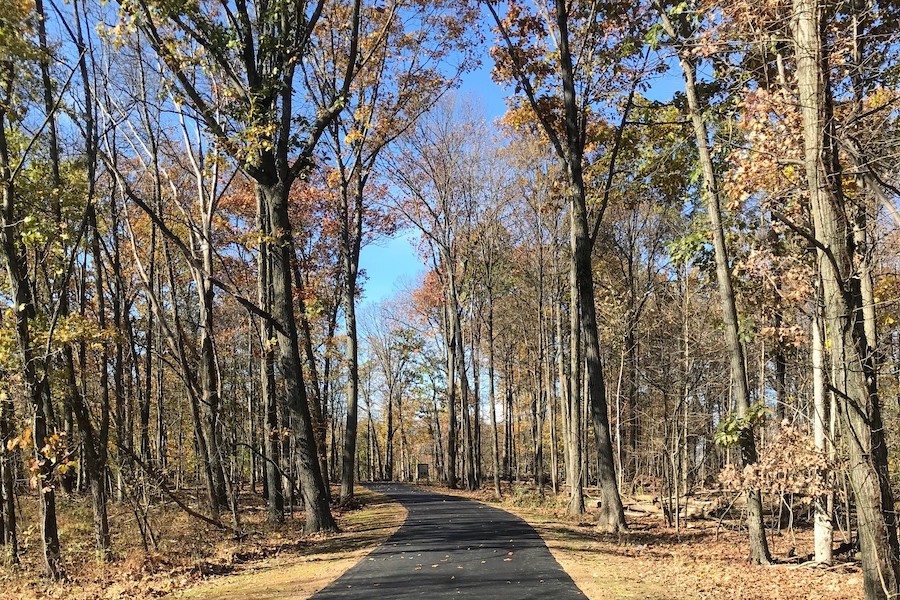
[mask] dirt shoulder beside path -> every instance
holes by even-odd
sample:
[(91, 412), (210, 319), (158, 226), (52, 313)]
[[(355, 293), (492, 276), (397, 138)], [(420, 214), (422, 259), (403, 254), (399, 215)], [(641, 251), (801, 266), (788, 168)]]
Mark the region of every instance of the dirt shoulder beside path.
[(229, 574), (208, 579), (167, 597), (216, 600), (265, 600), (288, 597), (297, 599), (308, 598), (340, 576), (394, 533), (405, 520), (407, 511), (398, 503), (382, 495), (363, 488), (358, 488), (357, 497), (363, 504), (362, 508), (339, 515), (337, 520), (342, 533), (319, 536), (312, 536), (302, 541), (302, 547), (277, 553), (270, 557), (237, 565)]
[[(861, 575), (856, 564), (842, 564), (826, 569), (787, 564), (768, 566), (751, 566), (747, 561), (746, 538), (744, 532), (719, 529), (712, 521), (693, 521), (678, 533), (655, 518), (628, 518), (631, 531), (623, 535), (610, 535), (597, 531), (595, 511), (590, 511), (577, 520), (564, 515), (565, 498), (540, 497), (532, 491), (519, 490), (509, 493), (504, 483), (505, 498), (500, 502), (488, 491), (471, 492), (434, 488), (441, 492), (477, 500), (513, 513), (532, 525), (545, 542), (553, 555), (589, 599), (604, 600), (859, 600), (863, 599)], [(794, 545), (799, 556), (812, 551), (811, 532), (799, 530), (793, 538), (785, 534), (771, 536), (770, 544), (776, 556), (782, 556)]]

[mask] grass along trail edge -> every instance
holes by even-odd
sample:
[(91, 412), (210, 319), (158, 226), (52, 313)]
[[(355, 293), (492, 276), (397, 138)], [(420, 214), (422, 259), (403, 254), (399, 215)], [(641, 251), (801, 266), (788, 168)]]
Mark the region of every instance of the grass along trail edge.
[[(545, 542), (551, 553), (589, 599), (596, 600), (863, 600), (862, 577), (857, 563), (839, 564), (827, 569), (802, 567), (791, 564), (764, 566), (748, 564), (746, 533), (722, 529), (716, 535), (716, 524), (710, 521), (693, 520), (678, 533), (653, 517), (629, 518), (630, 531), (619, 536), (600, 532), (596, 526), (596, 509), (589, 506), (586, 513), (577, 519), (565, 514), (566, 495), (562, 493), (555, 499), (548, 489), (542, 498), (532, 488), (510, 489), (504, 484), (504, 498), (499, 500), (487, 489), (472, 492), (435, 487), (440, 492), (478, 501), (513, 513), (531, 525)], [(769, 536), (776, 556), (784, 553), (795, 540), (801, 554), (812, 548), (812, 532), (800, 529), (792, 540), (785, 534)]]
[(359, 486), (355, 495), (362, 505), (360, 509), (337, 515), (340, 533), (309, 537), (304, 543), (303, 553), (284, 552), (272, 557), (251, 561), (238, 566), (228, 574), (204, 580), (187, 589), (172, 594), (166, 597), (217, 600), (266, 600), (289, 597), (293, 599), (308, 598), (333, 581), (391, 536), (404, 522), (407, 511), (398, 502)]

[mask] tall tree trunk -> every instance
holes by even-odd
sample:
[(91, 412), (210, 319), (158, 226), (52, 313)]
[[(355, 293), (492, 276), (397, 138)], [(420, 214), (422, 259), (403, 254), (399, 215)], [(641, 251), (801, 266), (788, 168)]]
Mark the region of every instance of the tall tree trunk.
[[(344, 204), (345, 208), (344, 226), (343, 257), (346, 280), (344, 294), (345, 321), (347, 338), (346, 352), (347, 368), (346, 405), (347, 409), (345, 433), (343, 444), (340, 498), (342, 502), (353, 497), (358, 427), (359, 374), (358, 339), (356, 312), (356, 292), (361, 234), (361, 205), (354, 212), (354, 225), (352, 233), (349, 229), (348, 201), (345, 196)], [(358, 194), (362, 194), (362, 189), (357, 189)]]
[(0, 500), (2, 504), (0, 511), (2, 518), (3, 532), (0, 541), (3, 545), (4, 556), (0, 557), (12, 564), (18, 564), (19, 557), (14, 479), (14, 472), (15, 452), (6, 445), (14, 437), (12, 429), (13, 413), (13, 401), (7, 394), (0, 397)]
[[(222, 507), (216, 492), (216, 483), (211, 467), (209, 443), (206, 436), (198, 386), (194, 378), (183, 378), (184, 388), (188, 396), (191, 412), (195, 448), (198, 460), (198, 467), (202, 470), (207, 496), (207, 502), (213, 519), (218, 519)], [(193, 371), (193, 364), (188, 360), (179, 299), (177, 292), (179, 288), (168, 241), (163, 241), (164, 260), (167, 267), (172, 319), (177, 332), (174, 336), (174, 349), (177, 353), (179, 363), (184, 374)], [(161, 305), (154, 301), (154, 309), (158, 312), (159, 321), (163, 321)], [(183, 452), (179, 451), (179, 458), (183, 457)]]
[(456, 366), (460, 389), (460, 405), (463, 421), (465, 440), (464, 457), (465, 461), (466, 489), (473, 490), (478, 486), (475, 480), (473, 441), (471, 415), (469, 408), (469, 400), (470, 392), (468, 378), (465, 363), (465, 347), (462, 332), (462, 325), (460, 321), (458, 298), (455, 283), (455, 279), (451, 274), (451, 318), (453, 322), (454, 335), (456, 340), (455, 345), (458, 349), (456, 356)]
[[(110, 554), (110, 537), (108, 525), (107, 502), (109, 489), (107, 483), (108, 447), (111, 411), (108, 376), (109, 351), (105, 343), (99, 353), (100, 422), (96, 441), (93, 438), (93, 427), (90, 420), (88, 408), (83, 401), (85, 396), (81, 395), (82, 402), (77, 407), (76, 414), (83, 437), (84, 465), (90, 481), (95, 537), (95, 544), (102, 558)], [(91, 237), (91, 254), (95, 269), (95, 290), (98, 325), (102, 331), (106, 326), (106, 312), (103, 261), (100, 249), (100, 236), (97, 225), (96, 211), (93, 202), (93, 177), (89, 181), (89, 187), (87, 223)], [(81, 362), (82, 376), (86, 374), (85, 356), (82, 352)], [(82, 298), (82, 313), (84, 310), (84, 298)]]
[(447, 296), (444, 308), (444, 325), (446, 344), (446, 366), (448, 386), (448, 424), (447, 447), (447, 461), (446, 466), (448, 487), (454, 490), (457, 486), (457, 472), (456, 467), (457, 455), (456, 392), (456, 353), (462, 349), (457, 348), (455, 327), (456, 319), (450, 315), (454, 309), (448, 285)]
[(499, 435), (496, 408), (494, 328), (494, 309), (493, 294), (488, 290), (487, 332), (488, 338), (488, 365), (490, 414), (492, 429), (492, 455), (494, 491), (498, 498), (502, 496), (501, 487), (501, 467), (499, 455)]
[(826, 337), (831, 349), (832, 364), (837, 376), (834, 392), (839, 395), (849, 452), (850, 481), (855, 499), (866, 599), (895, 598), (900, 592), (900, 551), (898, 547), (896, 519), (890, 483), (880, 403), (877, 386), (875, 357), (866, 332), (861, 285), (854, 268), (855, 249), (834, 143), (834, 119), (831, 113), (829, 76), (821, 33), (823, 26), (819, 5), (813, 0), (794, 0), (792, 20), (800, 104), (804, 130), (804, 159), (824, 302)]
[[(270, 346), (270, 341), (274, 336), (274, 329), (271, 319), (265, 318), (259, 322), (261, 345), (259, 363), (260, 385), (260, 403), (265, 416), (263, 422), (263, 453), (266, 459), (263, 464), (267, 507), (267, 517), (269, 522), (276, 523), (284, 520), (284, 501), (280, 465), (280, 441), (281, 436), (278, 425), (277, 399), (273, 350)], [(257, 260), (258, 301), (260, 306), (267, 314), (271, 314), (271, 296), (269, 284), (269, 244), (264, 242), (259, 245)], [(261, 194), (257, 198), (257, 224), (262, 240), (272, 235)]]
[[(852, 217), (853, 223), (854, 261), (858, 272), (859, 290), (861, 296), (864, 327), (867, 344), (873, 350), (877, 348), (877, 333), (876, 310), (873, 275), (873, 248), (869, 228), (869, 210), (872, 205), (869, 194), (877, 197), (880, 191), (877, 185), (872, 185), (871, 178), (864, 177), (868, 167), (862, 163), (862, 153), (850, 152), (855, 172), (856, 186), (859, 196), (855, 203)], [(849, 4), (852, 8), (852, 37), (850, 74), (853, 94), (853, 122), (863, 115), (865, 108), (864, 102), (867, 92), (867, 83), (864, 74), (865, 27), (870, 16), (866, 3), (862, 0), (854, 0)], [(833, 162), (837, 163), (837, 152), (833, 151)], [(873, 212), (877, 213), (877, 203)]]
[[(47, 44), (46, 23), (47, 19), (42, 0), (35, 0), (35, 11), (38, 16), (37, 25), (39, 45), (44, 55), (40, 63), (43, 102), (47, 121), (48, 147), (51, 173), (50, 182), (53, 188), (51, 195), (51, 209), (54, 217), (58, 223), (62, 222), (61, 204), (59, 200), (61, 191), (60, 160), (55, 109), (55, 104), (50, 74), (51, 51)], [(45, 405), (43, 410), (48, 430), (52, 432), (57, 428), (55, 412), (51, 399), (51, 395), (47, 392), (44, 396)], [(65, 316), (68, 312), (67, 290), (59, 290), (60, 315)]]
[(566, 0), (556, 0), (563, 99), (565, 110), (566, 143), (564, 160), (569, 188), (570, 236), (581, 329), (584, 340), (586, 369), (590, 408), (598, 454), (598, 481), (601, 499), (599, 527), (611, 532), (624, 531), (627, 527), (617, 484), (608, 416), (606, 393), (594, 296), (592, 257), (593, 244), (588, 225), (585, 188), (582, 169), (584, 141), (581, 132), (574, 77), (574, 68), (568, 40), (568, 9)]
[(558, 446), (557, 415), (558, 399), (555, 392), (556, 388), (556, 382), (553, 374), (554, 360), (552, 354), (555, 345), (549, 319), (546, 319), (546, 331), (547, 343), (546, 358), (543, 362), (545, 382), (545, 395), (547, 400), (548, 410), (550, 453), (550, 473), (552, 490), (555, 496), (559, 491)]
[[(108, 351), (105, 344), (100, 353), (100, 422), (97, 430), (93, 425), (88, 407), (80, 390), (74, 398), (73, 408), (81, 435), (83, 467), (89, 480), (94, 529), (95, 545), (100, 560), (108, 560), (111, 556), (111, 545), (107, 509), (108, 489), (106, 479), (110, 417), (109, 390), (107, 374)], [(87, 222), (92, 242), (92, 256), (96, 270), (95, 281), (95, 293), (97, 297), (97, 310), (99, 325), (102, 330), (106, 324), (102, 269), (104, 264), (100, 255), (99, 236), (93, 203), (93, 177), (89, 181), (89, 201)], [(87, 370), (86, 355), (83, 348), (80, 352), (80, 365), (83, 378)], [(82, 288), (80, 313), (84, 314), (86, 300), (84, 290)]]
[[(330, 357), (326, 354), (324, 374), (326, 380), (323, 385), (320, 381), (316, 359), (313, 347), (312, 330), (306, 310), (303, 287), (303, 279), (298, 260), (295, 269), (295, 275), (297, 290), (298, 313), (302, 332), (304, 351), (309, 370), (308, 387), (311, 393), (309, 400), (315, 435), (320, 468), (325, 479), (329, 472), (329, 464), (326, 447), (326, 439), (329, 421), (334, 425), (333, 420), (329, 419), (325, 409), (326, 401), (329, 397), (328, 381), (330, 373)], [(337, 307), (336, 305), (330, 317), (326, 338), (332, 340), (336, 322)], [(329, 500), (331, 501), (330, 486), (325, 485)], [(337, 467), (336, 462), (332, 456), (331, 467)], [(332, 435), (332, 452), (334, 448), (335, 439)]]
[[(823, 323), (821, 309), (817, 298), (814, 315), (811, 321), (812, 331), (813, 408), (813, 431), (816, 450), (826, 456), (829, 452), (828, 431), (829, 416), (826, 401), (826, 380), (824, 354)], [(815, 498), (814, 537), (814, 545), (815, 561), (824, 564), (829, 564), (833, 561), (832, 550), (833, 538), (832, 503), (827, 494)]]
[[(630, 306), (625, 315), (626, 329), (623, 341), (624, 346), (622, 379), (625, 389), (624, 401), (622, 408), (622, 420), (621, 429), (623, 433), (625, 457), (621, 460), (622, 470), (622, 481), (628, 484), (632, 483), (635, 476), (637, 453), (638, 423), (636, 407), (637, 395), (637, 343), (635, 332), (637, 328), (636, 317), (634, 307)], [(633, 295), (629, 295), (629, 300), (633, 299)]]
[[(111, 559), (111, 539), (109, 528), (107, 504), (108, 494), (107, 478), (110, 419), (110, 403), (107, 368), (108, 362), (108, 350), (105, 343), (100, 353), (100, 421), (98, 427), (94, 428), (86, 402), (87, 386), (87, 364), (86, 347), (83, 341), (79, 347), (79, 356), (81, 384), (75, 397), (74, 413), (82, 435), (83, 467), (89, 480), (95, 544), (99, 560), (103, 561)], [(82, 24), (82, 13), (77, 2), (73, 2), (73, 12), (78, 50), (81, 54), (79, 61), (79, 69), (82, 81), (85, 110), (85, 147), (88, 186), (86, 223), (91, 242), (90, 254), (95, 267), (95, 292), (100, 330), (106, 327), (105, 298), (103, 279), (103, 261), (101, 257), (95, 205), (95, 195), (98, 141), (94, 113), (94, 101), (87, 63), (87, 46), (85, 42)], [(86, 285), (81, 286), (79, 314), (84, 317), (87, 306)], [(85, 246), (85, 256), (89, 252)]]
[(776, 311), (773, 320), (773, 326), (776, 332), (776, 336), (774, 352), (775, 372), (776, 418), (779, 425), (786, 417), (787, 397), (787, 363), (784, 345), (779, 339), (780, 335), (779, 332), (783, 322), (783, 318), (780, 306), (780, 293), (777, 289), (774, 296), (774, 301), (776, 305)]
[[(133, 471), (131, 456), (132, 441), (127, 428), (127, 400), (124, 388), (124, 348), (121, 336), (116, 336), (114, 345), (113, 364), (113, 396), (115, 400), (114, 410), (116, 434), (116, 441), (123, 448), (118, 453), (119, 468), (117, 474), (117, 501), (122, 502), (125, 497), (125, 478), (130, 479)], [(120, 235), (118, 213), (117, 189), (110, 197), (110, 225), (112, 237), (111, 260), (112, 281), (110, 286), (113, 314), (113, 327), (115, 331), (123, 331), (123, 312), (124, 294), (121, 272), (120, 247), (119, 243)]]
[(393, 439), (395, 434), (394, 419), (394, 387), (392, 384), (388, 389), (387, 397), (388, 401), (386, 420), (385, 462), (385, 477), (389, 480), (394, 480), (394, 464)]
[[(6, 263), (10, 296), (18, 310), (14, 311), (17, 346), (22, 363), (22, 379), (33, 415), (32, 427), (34, 458), (38, 466), (41, 533), (45, 565), (48, 575), (55, 580), (63, 578), (63, 570), (56, 518), (55, 488), (51, 458), (42, 452), (49, 436), (45, 410), (49, 403), (48, 397), (50, 393), (45, 364), (34, 348), (30, 324), (36, 317), (36, 309), (28, 274), (26, 251), (15, 228), (20, 218), (16, 211), (16, 192), (13, 180), (6, 134), (6, 108), (0, 108), (0, 184), (2, 188), (2, 205), (0, 209), (0, 248)], [(5, 65), (11, 74), (15, 72), (13, 67)], [(4, 98), (0, 103), (0, 107), (8, 105)], [(4, 90), (7, 96), (11, 90)]]
[(440, 480), (446, 480), (446, 475), (444, 461), (444, 447), (437, 393), (437, 390), (433, 385), (432, 390), (432, 404), (433, 412), (432, 417), (434, 422), (435, 438), (434, 458), (435, 466), (435, 476)]
[(199, 343), (200, 349), (200, 392), (204, 431), (208, 446), (210, 469), (212, 475), (216, 502), (219, 507), (227, 507), (229, 502), (226, 486), (226, 479), (221, 455), (219, 425), (220, 406), (219, 387), (219, 375), (216, 362), (213, 338), (213, 307), (214, 295), (211, 281), (212, 255), (208, 236), (212, 233), (207, 230), (207, 239), (201, 243), (206, 246), (202, 251), (203, 257), (203, 273), (196, 276), (198, 280), (200, 337)]
[(473, 414), (473, 462), (475, 489), (480, 488), (483, 479), (481, 437), (481, 416), (480, 375), (481, 369), (480, 344), (481, 330), (479, 321), (474, 320), (471, 324), (472, 332), (470, 353), (473, 366), (472, 396)]
[[(150, 436), (150, 416), (154, 374), (153, 361), (155, 324), (153, 310), (148, 310), (146, 333), (143, 392), (139, 409), (140, 427), (140, 458), (148, 465), (153, 465)], [(153, 181), (153, 207), (159, 214), (163, 214), (162, 197), (162, 176), (159, 159), (159, 152), (157, 136), (153, 132), (152, 122), (147, 103), (142, 103), (141, 107), (150, 149)], [(148, 276), (151, 293), (159, 288), (157, 265), (157, 225), (155, 221), (151, 223)], [(144, 61), (139, 61), (141, 93), (146, 96), (148, 92)], [(160, 456), (158, 466), (162, 469), (163, 456)], [(160, 405), (157, 410), (163, 410)]]
[(515, 469), (515, 451), (516, 447), (514, 423), (514, 415), (512, 377), (512, 365), (508, 356), (504, 363), (504, 409), (503, 413), (504, 427), (504, 468), (507, 479), (511, 483), (513, 480), (513, 473)]
[(532, 413), (532, 427), (534, 459), (534, 469), (535, 483), (540, 493), (543, 494), (544, 481), (543, 426), (543, 411), (545, 400), (544, 373), (545, 344), (546, 336), (544, 325), (544, 267), (541, 212), (536, 210), (536, 228), (538, 233), (537, 276), (537, 303), (535, 316), (537, 327), (537, 342), (536, 362), (534, 374), (535, 381), (532, 392), (533, 396)]
[[(155, 386), (156, 406), (157, 410), (156, 419), (156, 441), (157, 463), (161, 472), (165, 472), (168, 466), (168, 427), (166, 421), (165, 398), (165, 372), (162, 354), (163, 343), (161, 338), (158, 343), (156, 351), (157, 355), (155, 373), (156, 384)], [(157, 284), (157, 294), (161, 293), (162, 277), (157, 275), (156, 286)]]
[(581, 440), (582, 418), (582, 374), (581, 331), (579, 317), (579, 303), (574, 260), (570, 264), (569, 276), (570, 282), (569, 317), (570, 366), (567, 387), (568, 404), (567, 408), (569, 463), (567, 470), (567, 479), (570, 491), (570, 498), (567, 509), (568, 514), (574, 516), (583, 514), (585, 510), (583, 487), (583, 446)]
[[(74, 414), (82, 438), (81, 442), (83, 467), (89, 480), (92, 509), (95, 544), (98, 560), (105, 561), (111, 559), (111, 543), (108, 523), (106, 473), (109, 421), (108, 392), (105, 406), (101, 406), (101, 423), (98, 431), (92, 423), (90, 413), (82, 395), (76, 386), (73, 406)], [(85, 372), (84, 356), (82, 354), (81, 367)], [(74, 373), (69, 386), (75, 386)], [(83, 296), (81, 300), (83, 306), (85, 300)]]
[(263, 195), (263, 200), (277, 243), (270, 246), (271, 258), (271, 269), (269, 276), (272, 288), (272, 313), (276, 323), (276, 336), (279, 346), (281, 374), (285, 382), (287, 402), (296, 431), (300, 486), (304, 501), (306, 516), (305, 529), (309, 532), (336, 530), (336, 525), (330, 512), (324, 478), (320, 468), (311, 415), (302, 372), (294, 307), (291, 262), (294, 252), (291, 224), (288, 215), (288, 191), (281, 182), (270, 186), (257, 183), (257, 191)]
[[(154, 326), (153, 310), (148, 310), (145, 344), (143, 392), (140, 397), (141, 401), (139, 408), (140, 430), (140, 458), (148, 465), (153, 464), (151, 447), (150, 432), (151, 399), (153, 390), (153, 376)], [(154, 223), (151, 228), (149, 274), (151, 287), (156, 287), (156, 227)]]

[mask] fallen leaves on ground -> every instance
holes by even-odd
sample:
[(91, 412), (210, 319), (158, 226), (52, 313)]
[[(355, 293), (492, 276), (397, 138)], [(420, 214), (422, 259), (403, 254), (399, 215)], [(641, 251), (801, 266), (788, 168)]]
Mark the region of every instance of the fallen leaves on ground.
[[(335, 578), (390, 535), (405, 519), (405, 508), (381, 496), (360, 488), (356, 505), (334, 511), (342, 533), (307, 535), (302, 534), (303, 514), (298, 510), (281, 525), (266, 524), (266, 510), (257, 498), (248, 498), (243, 517), (246, 536), (239, 541), (196, 521), (174, 508), (162, 506), (151, 516), (160, 549), (150, 552), (143, 551), (131, 511), (124, 505), (110, 503), (110, 519), (113, 524), (115, 559), (107, 564), (97, 563), (93, 558), (90, 506), (81, 499), (61, 499), (72, 504), (67, 511), (61, 511), (60, 532), (65, 551), (67, 581), (56, 585), (33, 574), (40, 571), (40, 540), (34, 535), (23, 538), (22, 568), (0, 567), (0, 600), (62, 599), (71, 600), (128, 599), (142, 600), (180, 594), (187, 589), (193, 598), (251, 598), (241, 586), (266, 588), (277, 598), (279, 582), (296, 590), (297, 579), (312, 593)], [(25, 513), (23, 521), (34, 516)]]

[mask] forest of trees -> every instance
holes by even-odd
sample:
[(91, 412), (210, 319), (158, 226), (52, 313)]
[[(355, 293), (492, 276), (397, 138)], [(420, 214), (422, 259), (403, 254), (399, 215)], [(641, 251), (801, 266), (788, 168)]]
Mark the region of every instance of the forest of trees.
[[(837, 534), (857, 545), (867, 599), (900, 595), (900, 558), (895, 503), (900, 487), (900, 276), (900, 162), (900, 5), (888, 1), (607, 0), (0, 0), (0, 246), (4, 266), (0, 328), (0, 533), (3, 563), (18, 563), (23, 532), (35, 530), (49, 579), (67, 575), (58, 524), (69, 497), (88, 497), (96, 561), (116, 559), (109, 505), (127, 505), (148, 549), (156, 544), (151, 507), (165, 502), (228, 534), (240, 534), (247, 505), (263, 502), (270, 523), (298, 507), (308, 532), (334, 531), (333, 507), (351, 503), (358, 481), (417, 479), (420, 463), (445, 485), (508, 494), (514, 481), (566, 498), (569, 515), (593, 510), (600, 530), (626, 532), (629, 496), (655, 494), (671, 527), (683, 527), (685, 500), (702, 490), (724, 490), (741, 508), (751, 562), (772, 562), (766, 534), (787, 512), (813, 515), (816, 562), (830, 563)], [(360, 262), (368, 247), (396, 236), (411, 238), (426, 270), (390, 298), (366, 303), (367, 276)], [(507, 112), (494, 122), (458, 87), (477, 70), (488, 70), (507, 95)], [(25, 520), (22, 502), (38, 507)]]

